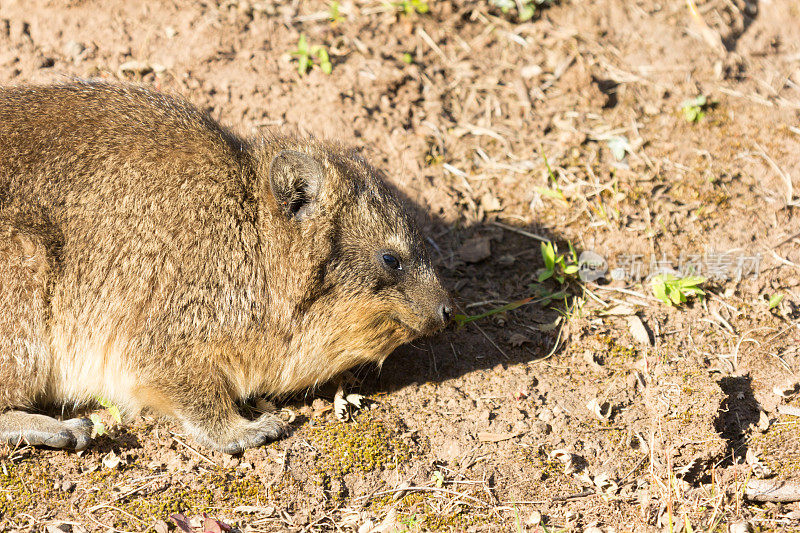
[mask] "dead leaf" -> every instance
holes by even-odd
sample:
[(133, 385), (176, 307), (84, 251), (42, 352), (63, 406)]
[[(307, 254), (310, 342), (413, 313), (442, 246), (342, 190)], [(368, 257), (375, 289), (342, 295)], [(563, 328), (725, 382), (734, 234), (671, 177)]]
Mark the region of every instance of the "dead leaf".
[(764, 410), (760, 410), (759, 415), (759, 419), (757, 423), (758, 430), (762, 432), (766, 432), (769, 428), (770, 424), (770, 420), (768, 414)]
[(510, 335), (508, 342), (514, 347), (519, 347), (526, 343), (531, 342), (529, 338), (524, 335), (520, 333), (514, 333)]
[(501, 211), (502, 207), (500, 202), (498, 198), (490, 192), (486, 192), (481, 198), (480, 202), (482, 206), (486, 212), (492, 212)]
[(558, 316), (554, 321), (546, 323), (538, 324), (531, 326), (527, 326), (530, 328), (542, 332), (547, 332), (555, 330), (563, 320), (563, 316)]
[(675, 473), (677, 477), (682, 478), (690, 477), (696, 474), (698, 470), (702, 465), (701, 461), (696, 457), (690, 460), (687, 464), (680, 467), (675, 468)]
[(795, 382), (791, 382), (782, 386), (773, 388), (773, 391), (775, 394), (784, 398), (788, 398), (800, 392), (800, 383)]
[(114, 451), (112, 451), (102, 457), (102, 463), (106, 468), (113, 469), (117, 468), (121, 463), (122, 461), (119, 456), (116, 455)]
[(594, 398), (586, 404), (587, 409), (599, 420), (604, 421), (608, 420), (610, 418), (612, 411), (612, 405), (608, 402), (601, 402), (596, 398)]
[(176, 525), (178, 529), (186, 533), (193, 533), (192, 528), (187, 517), (182, 513), (178, 513), (169, 517)]
[(551, 460), (554, 459), (561, 461), (562, 463), (566, 463), (569, 459), (572, 454), (564, 449), (555, 449), (550, 452), (549, 457)]
[(652, 346), (652, 342), (650, 338), (649, 334), (642, 321), (637, 315), (632, 315), (627, 317), (628, 326), (631, 334), (636, 341), (643, 345)]
[(489, 237), (478, 236), (467, 240), (458, 250), (458, 255), (461, 260), (467, 263), (477, 263), (491, 257), (491, 242)]
[(761, 461), (759, 455), (761, 450), (755, 450), (752, 448), (748, 448), (745, 458), (746, 461), (751, 467), (752, 474), (758, 479), (763, 479), (771, 477), (773, 474), (772, 470), (768, 465)]
[(312, 418), (318, 418), (334, 408), (331, 405), (320, 398), (317, 398), (313, 400), (311, 407), (312, 411)]
[(226, 533), (232, 530), (232, 527), (225, 523), (219, 520), (210, 517), (203, 513), (203, 517), (204, 521), (203, 526), (204, 533)]
[(285, 423), (290, 424), (294, 422), (297, 416), (295, 412), (291, 409), (287, 407), (283, 407), (277, 414)]
[(634, 308), (628, 305), (616, 305), (606, 310), (600, 312), (601, 315), (608, 316), (624, 316), (633, 315), (635, 312)]
[(552, 461), (554, 459), (560, 461), (564, 466), (564, 473), (567, 474), (578, 472), (585, 466), (586, 462), (581, 456), (571, 453), (564, 449), (556, 449), (550, 452), (549, 457)]
[(605, 473), (601, 473), (596, 476), (593, 481), (595, 486), (602, 492), (613, 495), (619, 491), (619, 486), (609, 475)]

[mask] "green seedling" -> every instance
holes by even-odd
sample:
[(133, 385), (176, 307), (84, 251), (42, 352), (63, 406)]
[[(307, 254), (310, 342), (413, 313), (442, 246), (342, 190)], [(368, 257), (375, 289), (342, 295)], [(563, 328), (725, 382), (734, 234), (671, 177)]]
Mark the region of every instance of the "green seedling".
[(414, 13), (423, 14), (430, 12), (427, 0), (402, 0), (393, 2), (392, 4), (396, 10), (401, 12), (407, 16)]
[(543, 307), (547, 307), (552, 303), (558, 301), (564, 301), (567, 305), (567, 299), (571, 294), (565, 289), (553, 290), (540, 283), (535, 283), (530, 285), (530, 287), (534, 293), (535, 301)]
[(768, 310), (772, 310), (779, 306), (785, 295), (778, 293), (772, 295), (769, 299), (768, 304)]
[(334, 24), (344, 20), (344, 18), (341, 14), (340, 9), (340, 5), (338, 1), (331, 1), (329, 8), (329, 21)]
[(460, 327), (468, 323), (501, 313), (516, 309), (530, 303), (534, 303), (537, 301), (535, 297), (530, 297), (524, 299), (518, 300), (490, 310), (477, 315), (470, 315), (456, 314), (453, 319), (455, 321), (456, 325)]
[(93, 430), (94, 434), (98, 436), (102, 436), (106, 434), (106, 430), (105, 426), (100, 417), (97, 413), (91, 413), (90, 418), (93, 424)]
[(568, 203), (562, 191), (556, 189), (552, 189), (544, 187), (534, 186), (534, 190), (540, 194), (540, 195), (554, 199), (564, 203)]
[[(571, 243), (567, 243), (570, 250), (568, 254), (558, 254), (556, 245), (550, 241), (541, 243), (541, 251), (545, 266), (537, 272), (537, 282), (530, 284), (529, 287), (534, 294), (529, 297), (511, 302), (477, 315), (468, 315), (458, 314), (454, 316), (454, 322), (459, 327), (471, 322), (516, 309), (525, 305), (536, 303), (547, 306), (556, 301), (564, 301), (565, 307), (570, 308), (568, 298), (574, 295), (574, 286), (583, 287), (578, 277), (579, 267), (577, 260), (577, 254)], [(557, 282), (558, 287), (552, 289), (552, 283), (543, 283), (549, 280)]]
[(689, 297), (702, 297), (706, 294), (699, 286), (707, 280), (703, 277), (699, 276), (689, 276), (680, 278), (672, 274), (661, 274), (654, 276), (651, 280), (651, 287), (654, 295), (663, 302), (668, 305), (679, 306), (687, 301)]
[(548, 175), (548, 182), (551, 187), (543, 187), (535, 186), (534, 189), (543, 196), (551, 198), (562, 202), (566, 204), (567, 201), (563, 193), (557, 184), (557, 179), (550, 165), (546, 155), (542, 154), (545, 165)]
[(412, 64), (413, 62), (413, 58), (411, 54), (407, 52), (403, 54), (402, 53), (401, 59), (404, 63), (408, 64)]
[(418, 526), (419, 522), (419, 516), (415, 514), (415, 515), (409, 517), (402, 520), (400, 522), (408, 528), (415, 528)]
[(541, 243), (541, 253), (545, 264), (544, 268), (540, 269), (537, 273), (538, 282), (541, 283), (551, 278), (558, 282), (559, 285), (563, 285), (569, 278), (575, 278), (579, 270), (579, 266), (577, 263), (577, 255), (571, 243), (569, 243), (570, 251), (570, 255), (562, 254), (558, 254), (556, 245), (551, 241)]
[[(103, 407), (108, 410), (109, 413), (117, 424), (121, 424), (122, 422), (120, 410), (115, 404), (103, 398), (97, 398), (97, 402)], [(107, 433), (105, 425), (97, 413), (91, 413), (90, 418), (93, 424), (94, 433), (99, 436), (101, 436)]]
[(98, 403), (103, 407), (107, 409), (109, 413), (117, 424), (121, 424), (122, 420), (120, 411), (118, 407), (110, 401), (103, 398), (98, 398)]
[(437, 471), (433, 472), (433, 475), (432, 475), (434, 483), (435, 483), (436, 487), (441, 488), (444, 484), (444, 476), (442, 472), (437, 470)]
[(681, 104), (681, 109), (686, 121), (692, 123), (696, 123), (703, 119), (709, 106), (709, 103), (705, 95), (700, 95), (694, 98), (686, 100)]
[(476, 315), (470, 315), (456, 314), (453, 319), (457, 326), (460, 327), (468, 323), (483, 319), (498, 314), (514, 310), (525, 305), (538, 303), (545, 307), (554, 301), (565, 299), (571, 294), (565, 290), (552, 291), (548, 290), (543, 290), (541, 285), (536, 284), (533, 288), (536, 293), (536, 295), (509, 303)]
[(323, 73), (328, 74), (332, 73), (332, 65), (329, 58), (329, 55), (325, 47), (318, 45), (309, 45), (305, 35), (301, 34), (298, 40), (297, 49), (291, 52), (291, 55), (296, 56), (298, 61), (298, 70), (299, 74), (304, 75), (314, 66), (315, 62)]
[(537, 7), (551, 4), (553, 0), (524, 0), (520, 1), (514, 0), (490, 0), (489, 3), (494, 6), (500, 9), (502, 12), (507, 14), (516, 11), (518, 20), (521, 22), (529, 21), (535, 14)]
[(524, 532), (527, 528), (523, 529), (521, 517), (519, 511), (519, 509), (516, 503), (514, 503), (515, 523), (517, 533), (524, 533)]

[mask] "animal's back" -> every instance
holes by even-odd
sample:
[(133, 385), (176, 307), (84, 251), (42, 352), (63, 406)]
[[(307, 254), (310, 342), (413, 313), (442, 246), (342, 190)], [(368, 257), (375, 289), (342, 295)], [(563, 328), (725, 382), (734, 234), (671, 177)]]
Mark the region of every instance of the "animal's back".
[(187, 195), (193, 188), (213, 184), (230, 189), (241, 185), (239, 162), (244, 153), (244, 142), (221, 127), (209, 117), (181, 99), (130, 85), (115, 85), (98, 82), (79, 82), (61, 85), (0, 88), (0, 173), (7, 196), (18, 197), (37, 195), (35, 199), (66, 208), (79, 204), (85, 207), (93, 197), (107, 201), (118, 200), (134, 191), (139, 195), (183, 187)]

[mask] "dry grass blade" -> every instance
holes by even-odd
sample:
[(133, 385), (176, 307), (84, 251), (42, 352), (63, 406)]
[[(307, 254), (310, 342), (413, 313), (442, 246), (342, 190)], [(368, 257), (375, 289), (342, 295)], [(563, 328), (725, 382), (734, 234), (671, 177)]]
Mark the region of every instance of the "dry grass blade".
[(493, 225), (501, 228), (536, 240), (542, 242), (550, 242), (551, 240), (539, 235), (511, 226), (495, 221), (489, 222)]
[(722, 54), (726, 53), (726, 49), (719, 34), (707, 25), (697, 8), (697, 6), (694, 0), (686, 0), (687, 7), (694, 23), (704, 41), (716, 52)]
[(492, 506), (483, 501), (468, 495), (464, 493), (437, 487), (411, 486), (381, 491), (356, 499), (359, 501), (372, 497), (404, 491), (409, 492), (435, 492), (455, 496), (459, 498), (463, 498), (486, 508), (492, 508)]
[(780, 178), (783, 182), (786, 188), (784, 196), (784, 199), (787, 205), (797, 205), (797, 202), (793, 201), (794, 196), (793, 185), (791, 177), (768, 155), (763, 147), (759, 143), (755, 143), (755, 146), (758, 150), (756, 154), (766, 161), (773, 170)]
[(173, 440), (188, 450), (195, 455), (204, 460), (217, 467), (220, 465), (214, 461), (191, 446), (187, 444), (180, 439), (174, 434), (172, 434)]
[(500, 442), (512, 439), (519, 436), (524, 433), (505, 433), (483, 432), (478, 432), (478, 440), (481, 442), (488, 442), (493, 443)]

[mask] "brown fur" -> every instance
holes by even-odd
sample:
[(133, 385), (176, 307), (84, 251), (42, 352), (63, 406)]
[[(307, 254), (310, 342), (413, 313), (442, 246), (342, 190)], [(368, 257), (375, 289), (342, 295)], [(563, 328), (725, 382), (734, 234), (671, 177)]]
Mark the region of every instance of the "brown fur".
[[(71, 427), (27, 419), (20, 410), (39, 402), (83, 403), (103, 396), (132, 413), (146, 406), (174, 416), (205, 445), (232, 453), (280, 435), (284, 426), (271, 414), (250, 422), (238, 415), (235, 402), (254, 394), (282, 394), (319, 384), (359, 362), (381, 361), (397, 346), (441, 327), (449, 316), (448, 299), (425, 253), (424, 246), (402, 206), (373, 169), (356, 154), (332, 144), (277, 136), (255, 139), (241, 139), (183, 100), (134, 86), (81, 82), (62, 85), (0, 89), (0, 406), (0, 438), (27, 440), (35, 444), (83, 446), (87, 441)], [(381, 259), (387, 250), (401, 260), (402, 270), (388, 269)]]

